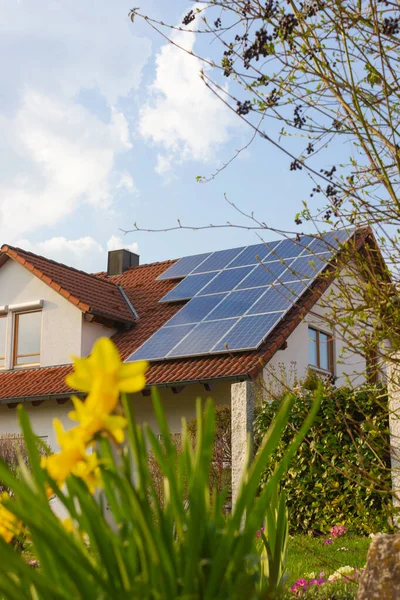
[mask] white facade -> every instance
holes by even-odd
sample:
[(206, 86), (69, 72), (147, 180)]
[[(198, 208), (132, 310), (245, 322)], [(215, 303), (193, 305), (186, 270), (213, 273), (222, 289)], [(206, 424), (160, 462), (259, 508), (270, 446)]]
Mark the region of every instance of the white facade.
[(364, 357), (352, 351), (348, 346), (340, 329), (336, 327), (330, 327), (328, 319), (323, 316), (329, 314), (329, 306), (335, 293), (335, 288), (333, 283), (325, 292), (287, 339), (285, 349), (278, 351), (264, 369), (264, 379), (267, 387), (279, 388), (280, 383), (291, 385), (294, 381), (305, 377), (309, 368), (308, 351), (309, 327), (315, 328), (333, 337), (333, 374), (337, 386), (348, 385), (357, 386), (365, 382), (366, 362)]
[(6, 369), (12, 368), (14, 325), (14, 315), (16, 311), (42, 306), (40, 367), (44, 367), (68, 364), (72, 362), (72, 356), (85, 356), (89, 354), (94, 342), (98, 337), (105, 336), (110, 337), (116, 331), (98, 324), (84, 321), (83, 312), (26, 269), (12, 260), (8, 260), (0, 269), (0, 307), (4, 307), (7, 311), (6, 349)]

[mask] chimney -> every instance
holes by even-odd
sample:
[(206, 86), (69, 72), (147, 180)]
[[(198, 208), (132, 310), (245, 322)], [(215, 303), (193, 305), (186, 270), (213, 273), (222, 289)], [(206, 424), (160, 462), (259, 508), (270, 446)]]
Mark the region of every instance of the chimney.
[(138, 266), (139, 264), (139, 255), (136, 254), (126, 249), (120, 249), (118, 250), (113, 250), (108, 252), (108, 256), (107, 275), (109, 276), (120, 275), (131, 267)]

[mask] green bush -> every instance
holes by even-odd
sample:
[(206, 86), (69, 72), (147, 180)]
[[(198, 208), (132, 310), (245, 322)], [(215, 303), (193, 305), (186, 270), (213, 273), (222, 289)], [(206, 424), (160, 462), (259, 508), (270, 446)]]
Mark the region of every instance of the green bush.
[[(356, 390), (347, 387), (337, 388), (325, 384), (320, 410), (305, 440), (302, 444), (282, 484), (287, 496), (291, 533), (309, 531), (328, 533), (333, 524), (343, 524), (351, 531), (363, 534), (387, 530), (390, 522), (391, 504), (390, 488), (391, 484), (387, 398), (386, 391), (382, 386), (360, 388)], [(305, 414), (309, 409), (312, 397), (311, 389), (299, 389), (289, 425), (286, 429), (275, 456), (276, 461), (283, 456), (289, 439), (299, 427)], [(261, 440), (279, 405), (279, 400), (263, 403), (255, 422), (256, 441)], [(267, 482), (272, 464), (264, 473), (263, 480)], [(316, 381), (308, 381), (309, 387), (314, 389)]]

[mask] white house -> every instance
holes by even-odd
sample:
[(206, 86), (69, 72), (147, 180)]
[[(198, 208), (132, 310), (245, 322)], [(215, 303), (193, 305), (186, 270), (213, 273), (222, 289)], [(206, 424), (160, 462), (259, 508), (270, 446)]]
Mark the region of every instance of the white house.
[[(252, 419), (255, 380), (270, 383), (282, 363), (289, 368), (295, 363), (300, 377), (310, 367), (335, 378), (340, 385), (348, 375), (363, 380), (366, 367), (365, 358), (349, 352), (344, 363), (339, 360), (346, 348), (346, 342), (329, 327), (324, 319), (327, 295), (335, 284), (334, 276), (330, 274), (331, 259), (340, 249), (338, 239), (333, 235), (320, 239), (304, 238), (211, 253), (179, 260), (139, 265), (139, 257), (125, 250), (109, 252), (108, 272), (93, 275), (86, 273), (23, 250), (3, 245), (0, 256), (0, 434), (19, 432), (15, 407), (21, 402), (27, 407), (35, 432), (56, 450), (51, 420), (56, 416), (67, 425), (71, 390), (65, 385), (65, 375), (70, 372), (71, 356), (88, 356), (95, 340), (102, 336), (112, 337), (124, 359), (151, 358), (151, 364), (147, 375), (148, 385), (159, 386), (172, 430), (179, 432), (181, 417), (194, 418), (196, 398), (211, 396), (217, 404), (231, 404), (233, 435), (233, 475), (235, 483), (242, 464), (243, 449)], [(150, 389), (146, 389), (132, 397), (138, 419), (153, 423)], [(341, 238), (355, 252), (359, 252), (366, 239), (373, 240), (370, 230), (361, 230)], [(190, 282), (197, 284), (191, 291), (185, 291)], [(206, 315), (218, 309), (215, 317)], [(192, 307), (200, 312), (191, 316)]]

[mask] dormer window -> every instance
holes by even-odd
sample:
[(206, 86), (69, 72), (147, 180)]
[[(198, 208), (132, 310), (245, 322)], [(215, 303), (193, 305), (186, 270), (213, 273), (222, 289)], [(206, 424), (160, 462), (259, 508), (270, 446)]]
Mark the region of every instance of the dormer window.
[(15, 367), (31, 366), (40, 364), (41, 334), (41, 327), (42, 311), (35, 311), (16, 313), (14, 317), (14, 359), (13, 363)]

